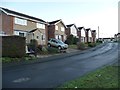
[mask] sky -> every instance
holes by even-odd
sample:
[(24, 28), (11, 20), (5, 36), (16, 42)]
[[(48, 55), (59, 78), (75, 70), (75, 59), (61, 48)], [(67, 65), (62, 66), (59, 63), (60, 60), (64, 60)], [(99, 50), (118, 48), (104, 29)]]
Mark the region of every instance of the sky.
[(118, 4), (119, 0), (1, 0), (0, 7), (4, 7), (22, 13), (39, 18), (49, 22), (50, 21), (59, 20), (57, 19), (62, 19), (62, 20), (66, 25), (75, 23), (74, 24), (78, 27), (82, 27), (83, 26), (86, 28), (91, 28), (91, 30), (96, 30), (97, 32), (97, 38), (98, 36), (98, 25), (99, 27), (99, 37), (102, 38), (110, 37), (114, 37), (114, 34), (118, 33)]

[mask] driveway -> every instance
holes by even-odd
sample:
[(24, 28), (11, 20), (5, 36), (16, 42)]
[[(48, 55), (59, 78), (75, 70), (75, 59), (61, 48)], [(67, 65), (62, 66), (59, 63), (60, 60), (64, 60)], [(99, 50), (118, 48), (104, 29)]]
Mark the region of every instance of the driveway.
[(88, 73), (106, 65), (112, 64), (113, 63), (117, 61), (118, 57), (118, 44), (116, 43), (108, 43), (104, 45), (102, 45), (104, 46), (96, 49), (85, 51), (85, 53), (83, 53), (77, 54), (62, 58), (58, 58), (55, 60), (50, 61), (41, 63), (37, 63), (25, 65), (9, 67), (3, 68), (3, 74), (2, 72), (3, 78), (2, 77), (3, 81), (3, 88), (54, 88), (68, 81), (75, 79), (84, 75), (87, 73)]

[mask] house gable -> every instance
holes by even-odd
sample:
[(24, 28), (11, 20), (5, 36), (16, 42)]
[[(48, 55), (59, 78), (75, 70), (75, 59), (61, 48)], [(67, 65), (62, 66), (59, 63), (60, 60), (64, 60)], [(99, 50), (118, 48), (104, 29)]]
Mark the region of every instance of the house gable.
[(70, 31), (71, 29), (71, 34), (75, 36), (77, 36), (77, 30), (75, 26), (76, 25), (74, 25), (69, 28), (71, 28)]

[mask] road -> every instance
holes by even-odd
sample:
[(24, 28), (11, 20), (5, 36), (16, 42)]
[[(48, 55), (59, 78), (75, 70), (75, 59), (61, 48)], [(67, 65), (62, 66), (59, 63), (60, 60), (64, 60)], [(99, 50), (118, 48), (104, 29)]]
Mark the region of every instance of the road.
[(85, 52), (87, 53), (81, 53), (81, 54), (68, 57), (51, 61), (42, 63), (38, 63), (26, 65), (17, 66), (11, 67), (3, 68), (3, 73), (2, 71), (3, 79), (2, 84), (3, 88), (54, 88), (64, 83), (64, 82), (72, 80), (84, 75), (99, 68), (112, 63), (116, 61), (117, 61), (118, 57), (118, 44), (116, 43), (108, 43), (104, 45), (102, 45), (104, 46), (97, 49), (90, 51)]

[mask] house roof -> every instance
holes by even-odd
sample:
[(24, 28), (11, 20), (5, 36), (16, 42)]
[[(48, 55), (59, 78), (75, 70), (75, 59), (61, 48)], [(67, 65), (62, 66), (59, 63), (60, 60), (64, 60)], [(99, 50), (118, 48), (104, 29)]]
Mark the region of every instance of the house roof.
[(70, 27), (74, 25), (75, 24), (70, 24), (65, 26)]
[(80, 30), (85, 27), (78, 27), (79, 31)]
[(41, 34), (42, 33), (39, 28), (35, 28), (35, 29), (29, 31), (28, 33), (32, 33), (38, 30)]
[(35, 32), (38, 28), (32, 30), (30, 30), (29, 33), (31, 33)]
[(92, 30), (92, 32), (96, 32), (96, 30)]
[(57, 20), (53, 21), (47, 23), (51, 24), (55, 24), (61, 21), (61, 19)]
[(117, 35), (120, 35), (120, 33), (117, 33)]
[(21, 13), (11, 10), (8, 10), (10, 9), (0, 7), (0, 11), (1, 10), (8, 15), (17, 16), (19, 16), (31, 19), (35, 20), (46, 23), (47, 22), (43, 20), (35, 17), (31, 16)]
[(67, 28), (74, 26), (75, 26), (76, 29), (78, 30), (78, 29), (75, 24), (70, 24), (65, 26), (69, 27)]
[(52, 25), (50, 24), (56, 25), (56, 24), (61, 22), (64, 26), (66, 29), (67, 27), (66, 26), (60, 18), (59, 20), (51, 21), (53, 22), (48, 22), (50, 25)]
[(92, 29), (88, 28), (85, 30), (88, 31)]

